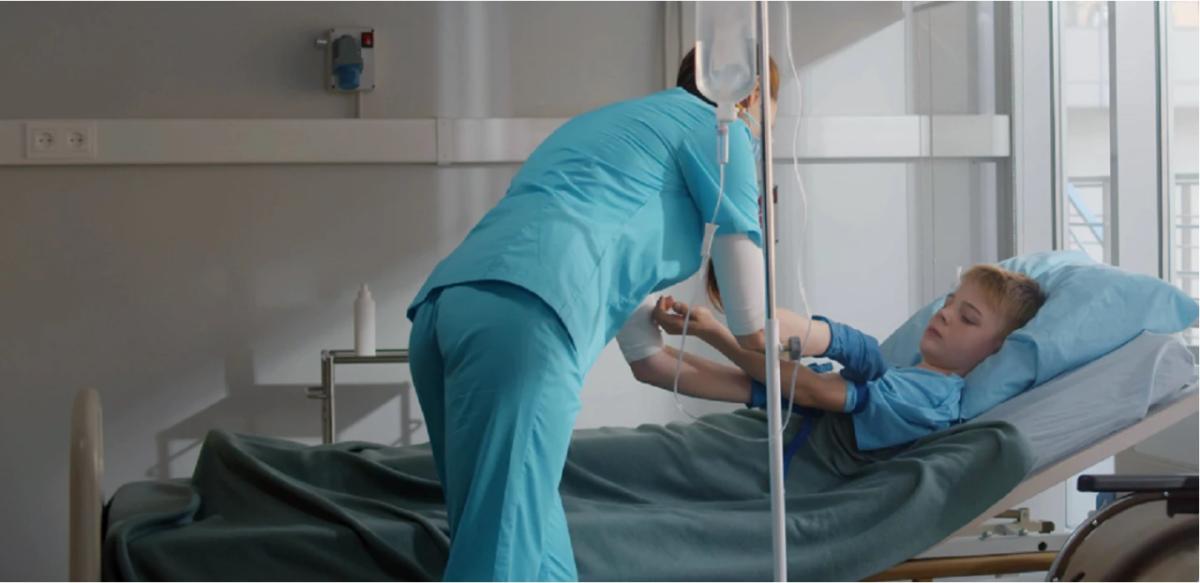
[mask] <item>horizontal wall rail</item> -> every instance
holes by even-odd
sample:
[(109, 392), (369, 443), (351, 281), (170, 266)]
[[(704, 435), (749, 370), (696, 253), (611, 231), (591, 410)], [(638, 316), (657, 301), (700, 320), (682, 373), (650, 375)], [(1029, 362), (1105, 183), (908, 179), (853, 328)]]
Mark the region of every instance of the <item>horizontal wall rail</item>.
[[(566, 120), (545, 118), (497, 119), (316, 120), (0, 120), (0, 166), (81, 165), (220, 165), (243, 164), (402, 164), (431, 165), (515, 164), (524, 161), (536, 147)], [(870, 162), (901, 162), (929, 158), (964, 159), (995, 159), (1010, 156), (1008, 116), (911, 116), (804, 117), (796, 148), (799, 159), (806, 163)], [(94, 127), (94, 158), (42, 158), (28, 155), (28, 128), (75, 127), (82, 123)], [(781, 162), (792, 158), (796, 118), (778, 118), (774, 154)]]

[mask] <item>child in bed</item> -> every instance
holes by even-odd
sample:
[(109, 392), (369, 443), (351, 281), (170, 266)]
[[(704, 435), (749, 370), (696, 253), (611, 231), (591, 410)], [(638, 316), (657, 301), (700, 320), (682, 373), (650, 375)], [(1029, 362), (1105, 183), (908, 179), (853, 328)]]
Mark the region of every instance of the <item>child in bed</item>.
[[(877, 340), (849, 326), (818, 317), (808, 320), (781, 309), (780, 317), (799, 318), (793, 329), (808, 330), (803, 355), (828, 358), (844, 366), (840, 372), (818, 372), (829, 368), (796, 366), (790, 362), (782, 363), (781, 390), (786, 404), (795, 370), (795, 404), (805, 408), (853, 414), (858, 448), (868, 450), (902, 445), (960, 421), (959, 406), (964, 377), (977, 365), (1000, 348), (1007, 336), (1033, 319), (1045, 298), (1034, 279), (990, 265), (979, 265), (964, 273), (959, 286), (929, 323), (920, 343), (921, 362), (911, 368), (890, 367), (884, 363)], [(687, 333), (711, 345), (738, 366), (733, 368), (687, 353), (680, 377), (680, 392), (699, 398), (745, 403), (754, 407), (765, 407), (765, 362), (762, 354), (741, 349), (733, 335), (703, 307), (693, 307)], [(671, 390), (679, 352), (650, 341), (649, 327), (658, 326), (674, 336), (681, 333), (687, 306), (668, 297), (648, 298), (616, 337), (637, 380)], [(713, 281), (709, 281), (709, 295), (717, 309), (721, 308), (720, 294)]]

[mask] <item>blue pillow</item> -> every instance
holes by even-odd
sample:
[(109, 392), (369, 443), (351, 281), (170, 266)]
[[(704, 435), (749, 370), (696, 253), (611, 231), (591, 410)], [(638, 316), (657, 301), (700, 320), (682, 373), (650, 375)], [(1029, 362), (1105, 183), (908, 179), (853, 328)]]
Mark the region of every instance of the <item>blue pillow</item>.
[[(943, 307), (947, 293), (943, 295), (914, 314), (899, 328), (890, 335), (881, 346), (884, 359), (890, 365), (904, 367), (914, 366), (920, 362), (919, 344), (926, 328), (935, 313)], [(1060, 251), (1056, 252), (1040, 252), (1008, 259), (1000, 263), (1000, 266), (1029, 276), (1042, 283), (1040, 278), (1052, 270), (1071, 265), (1095, 265), (1094, 261), (1085, 253), (1080, 251)], [(1043, 286), (1043, 293), (1047, 291)]]
[[(1003, 261), (998, 266), (1035, 278), (1048, 298), (1033, 320), (1007, 338), (1000, 350), (977, 366), (965, 379), (961, 408), (962, 419), (970, 419), (1031, 388), (1107, 354), (1146, 331), (1163, 334), (1180, 332), (1195, 322), (1200, 314), (1200, 306), (1181, 290), (1158, 278), (1136, 274), (1094, 262), (1082, 251), (1037, 252)], [(933, 315), (944, 305), (945, 294), (913, 315), (880, 345), (885, 361), (894, 366), (912, 366), (920, 362), (919, 345), (923, 333)]]

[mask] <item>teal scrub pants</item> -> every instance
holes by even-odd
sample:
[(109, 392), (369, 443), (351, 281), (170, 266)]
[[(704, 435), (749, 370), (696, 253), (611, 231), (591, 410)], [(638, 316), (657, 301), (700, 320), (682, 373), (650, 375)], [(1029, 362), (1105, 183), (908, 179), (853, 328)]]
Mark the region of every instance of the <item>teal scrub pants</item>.
[(445, 491), (451, 543), (444, 581), (566, 581), (578, 578), (559, 488), (575, 419), (580, 408), (579, 394), (586, 371), (557, 315), (540, 298), (518, 286), (500, 282), (477, 282), (439, 289), (417, 308), (409, 343), (411, 375), (428, 430), (439, 477)]

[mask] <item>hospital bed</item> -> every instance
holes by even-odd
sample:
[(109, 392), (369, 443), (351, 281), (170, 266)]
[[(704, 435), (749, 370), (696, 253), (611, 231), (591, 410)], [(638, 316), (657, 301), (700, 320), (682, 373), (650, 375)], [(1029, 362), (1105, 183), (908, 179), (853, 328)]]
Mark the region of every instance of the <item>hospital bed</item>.
[(1014, 424), (1032, 443), (1039, 456), (1036, 468), (1015, 489), (943, 543), (888, 572), (877, 575), (872, 580), (923, 579), (1048, 571), (1059, 552), (1068, 544), (1071, 534), (1060, 530), (1048, 533), (1020, 532), (1020, 520), (1006, 535), (996, 536), (984, 526), (1034, 496), (1139, 443), (1200, 410), (1194, 359), (1180, 341), (1169, 335), (1144, 334), (1113, 353), (1006, 402), (977, 418), (975, 422), (1004, 419)]
[[(1195, 359), (1175, 336), (1144, 334), (1113, 353), (1033, 389), (993, 409), (967, 425), (1004, 421), (1017, 429), (1038, 457), (1034, 466), (1013, 489), (941, 543), (898, 566), (874, 575), (873, 580), (913, 580), (1049, 570), (1056, 554), (1034, 536), (993, 536), (975, 548), (995, 543), (995, 552), (986, 550), (964, 557), (963, 540), (978, 541), (981, 527), (1039, 493), (1136, 444), (1198, 411)], [(70, 579), (75, 580), (98, 580), (101, 572), (101, 552), (106, 504), (100, 489), (103, 460), (103, 443), (99, 395), (87, 389), (77, 395), (72, 416), (70, 483)], [(122, 500), (124, 506), (136, 505), (136, 501)]]

